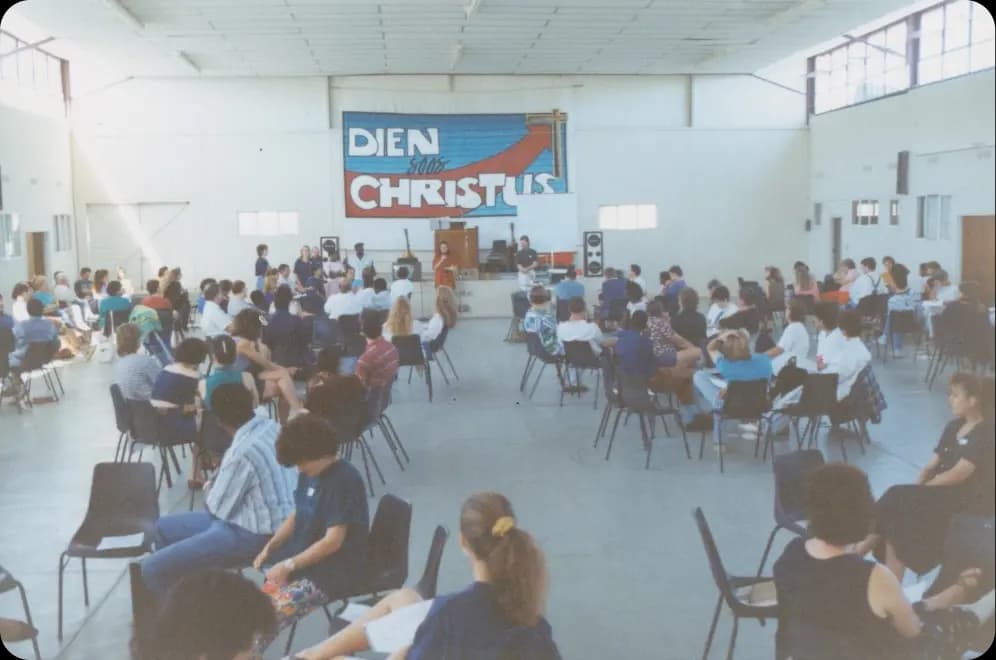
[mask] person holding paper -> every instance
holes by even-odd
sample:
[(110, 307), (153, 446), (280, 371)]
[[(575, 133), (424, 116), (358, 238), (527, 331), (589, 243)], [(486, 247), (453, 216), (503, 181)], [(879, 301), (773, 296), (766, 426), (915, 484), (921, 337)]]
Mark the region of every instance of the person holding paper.
[(438, 597), (428, 604), (414, 590), (406, 588), (390, 594), (344, 629), (323, 643), (294, 655), (300, 660), (326, 660), (367, 650), (391, 653), (390, 660), (435, 660), (441, 658), (528, 658), (532, 660), (559, 660), (561, 656), (553, 639), (551, 627), (542, 615), (547, 588), (547, 573), (543, 554), (530, 534), (519, 528), (510, 503), (503, 495), (496, 493), (476, 493), (463, 502), (460, 519), (460, 547), (470, 563), (474, 582), (463, 591)]
[[(297, 416), (285, 425), (276, 442), (277, 460), (286, 467), (296, 466), (299, 472), (297, 487), (294, 493), (294, 509), (254, 560), (253, 565), (258, 571), (266, 567), (263, 591), (269, 595), (277, 614), (278, 628), (276, 633), (331, 601), (354, 593), (367, 583), (367, 546), (369, 518), (365, 485), (362, 477), (353, 465), (339, 458), (340, 437), (329, 421), (316, 414), (308, 413)], [(275, 634), (261, 637), (256, 646), (257, 658), (275, 638)]]

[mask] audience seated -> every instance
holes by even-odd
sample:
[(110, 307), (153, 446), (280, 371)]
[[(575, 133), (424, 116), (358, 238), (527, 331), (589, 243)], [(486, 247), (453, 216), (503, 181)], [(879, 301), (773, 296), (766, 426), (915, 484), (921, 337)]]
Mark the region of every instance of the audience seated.
[(673, 265), (668, 271), (668, 280), (664, 285), (661, 294), (664, 299), (665, 309), (672, 317), (679, 312), (680, 295), (682, 291), (687, 285), (683, 277), (683, 271), (681, 267), (677, 265)]
[(816, 323), (818, 331), (817, 336), (817, 347), (816, 354), (817, 362), (821, 359), (825, 362), (831, 361), (843, 349), (844, 337), (838, 326), (838, 320), (840, 313), (839, 307), (834, 302), (821, 302), (816, 306), (815, 313)]
[(888, 293), (894, 293), (896, 288), (892, 272), (896, 264), (896, 262), (894, 258), (890, 256), (884, 256), (881, 261), (882, 269), (879, 274), (880, 282)]
[(696, 346), (702, 346), (706, 338), (706, 319), (698, 310), (699, 298), (697, 293), (693, 288), (682, 285), (678, 299), (680, 311), (671, 314), (671, 325), (674, 331), (688, 342)]
[[(751, 352), (748, 334), (744, 329), (725, 331), (709, 343), (706, 350), (711, 354), (719, 354), (714, 360), (720, 379), (725, 382), (768, 380), (772, 377), (771, 359), (766, 355)], [(695, 402), (691, 405), (682, 405), (680, 409), (682, 421), (688, 430), (707, 430), (713, 428), (713, 412), (720, 411), (727, 388), (716, 383), (712, 374), (704, 370), (696, 373), (693, 378), (695, 390)], [(714, 438), (714, 444), (718, 443), (718, 438)]]
[(990, 516), (994, 514), (994, 492), (996, 481), (994, 462), (993, 380), (959, 372), (951, 378), (948, 402), (954, 418), (945, 428), (931, 458), (920, 472), (915, 485), (895, 485), (885, 493), (876, 506), (875, 532), (860, 545), (861, 553), (875, 549), (898, 579), (902, 580), (907, 566), (920, 575), (939, 565), (950, 520), (958, 513), (967, 513)]
[(798, 361), (807, 360), (810, 348), (810, 337), (805, 325), (805, 305), (800, 301), (794, 300), (788, 305), (787, 316), (788, 322), (776, 346), (766, 352), (772, 363), (773, 372), (777, 374), (793, 357)]
[(244, 307), (241, 309), (248, 309), (260, 314), (266, 314), (265, 310), (267, 306), (265, 296), (261, 290), (253, 290), (249, 295), (250, 305)]
[(616, 340), (614, 337), (604, 337), (598, 325), (587, 320), (585, 301), (580, 298), (574, 298), (569, 301), (570, 318), (566, 321), (558, 324), (556, 330), (556, 335), (561, 345), (561, 353), (564, 342), (573, 341), (588, 341), (594, 355), (600, 356), (603, 346), (609, 346), (614, 344)]
[(215, 283), (209, 283), (203, 290), (204, 303), (202, 308), (200, 325), (205, 337), (210, 338), (225, 334), (232, 319), (222, 308), (220, 304), (221, 296), (220, 286)]
[[(307, 380), (307, 391), (309, 394), (317, 388), (335, 382), (340, 378), (341, 352), (338, 346), (334, 345), (323, 349), (317, 355), (315, 370), (311, 377)], [(312, 412), (317, 412), (309, 408), (307, 409)]]
[(743, 329), (747, 331), (749, 335), (754, 336), (758, 334), (760, 328), (761, 314), (759, 308), (758, 291), (753, 287), (741, 287), (739, 291), (738, 309), (735, 313), (725, 316), (718, 321), (719, 328), (727, 330)]
[(557, 321), (549, 307), (550, 300), (547, 289), (542, 286), (534, 286), (530, 292), (530, 300), (531, 306), (524, 317), (522, 325), (523, 332), (537, 334), (546, 352), (551, 355), (561, 355), (563, 351), (557, 336)]
[(263, 330), (262, 337), (263, 343), (270, 349), (271, 355), (277, 356), (281, 365), (285, 367), (303, 367), (311, 361), (312, 355), (309, 348), (311, 334), (302, 319), (289, 311), (294, 295), (289, 286), (281, 285), (277, 290), (273, 303), (274, 311)]
[(276, 628), (276, 617), (270, 600), (250, 581), (240, 575), (220, 570), (211, 570), (188, 575), (178, 582), (161, 604), (154, 619), (136, 628), (132, 646), (132, 657), (136, 660), (246, 660), (259, 636), (272, 635)]
[[(476, 493), (463, 502), (460, 518), (460, 545), (469, 561), (474, 583), (462, 591), (434, 598), (420, 626), (411, 631), (412, 642), (394, 652), (391, 659), (434, 660), (442, 658), (514, 658), (534, 660), (559, 660), (560, 654), (552, 638), (552, 629), (542, 614), (548, 582), (544, 556), (531, 535), (517, 527), (514, 512), (506, 497), (496, 493)], [(371, 646), (365, 629), (376, 621), (398, 619), (390, 615), (422, 601), (416, 590), (406, 588), (388, 595), (362, 616), (331, 638), (294, 656), (306, 660), (327, 660), (365, 651)]]
[(175, 268), (168, 272), (166, 286), (161, 288), (164, 296), (169, 300), (174, 310), (176, 317), (176, 323), (175, 327), (179, 330), (184, 331), (188, 328), (191, 311), (190, 301), (188, 295), (181, 282), (182, 272), (180, 268)]
[[(265, 580), (262, 589), (270, 598), (277, 615), (277, 632), (333, 600), (353, 594), (367, 582), (367, 543), (369, 520), (365, 483), (356, 468), (338, 457), (341, 439), (328, 421), (312, 412), (295, 418), (284, 427), (276, 442), (276, 455), (281, 465), (298, 468), (299, 474), (297, 486), (293, 493), (294, 509), (255, 558), (253, 565), (257, 570), (265, 569)], [(274, 635), (265, 635), (256, 644), (260, 653), (273, 641)]]
[(74, 284), (73, 288), (77, 299), (84, 301), (93, 298), (93, 285), (91, 279), (92, 270), (87, 267), (82, 267), (79, 273), (79, 278)]
[(868, 296), (880, 293), (882, 289), (881, 280), (876, 271), (877, 264), (875, 259), (871, 257), (866, 257), (860, 261), (860, 271), (858, 275), (850, 285), (848, 307), (851, 308), (856, 308), (862, 299)]
[(47, 278), (43, 275), (35, 275), (30, 279), (31, 297), (42, 302), (44, 308), (48, 309), (54, 307), (55, 303), (54, 295), (48, 290)]
[(391, 341), (393, 337), (410, 335), (415, 333), (414, 322), (412, 315), (410, 302), (407, 296), (399, 296), (394, 299), (391, 310), (383, 326), (382, 335), (386, 341)]
[(247, 298), (246, 282), (239, 280), (235, 280), (232, 284), (231, 293), (229, 297), (226, 313), (233, 319), (240, 311), (253, 305)]
[(261, 552), (293, 510), (292, 472), (278, 464), (276, 442), (280, 429), (276, 423), (264, 417), (255, 416), (251, 394), (240, 384), (228, 383), (219, 386), (212, 392), (211, 407), (222, 429), (232, 437), (232, 444), (223, 456), (217, 474), (206, 487), (206, 511), (176, 513), (160, 517), (156, 525), (154, 544), (156, 551), (141, 562), (143, 581), (155, 595), (163, 597), (174, 583), (186, 575), (211, 568), (236, 568), (246, 566)]
[(58, 304), (69, 305), (77, 302), (76, 296), (73, 290), (68, 277), (63, 271), (57, 271), (54, 275), (54, 282), (53, 295), (54, 301)]
[[(979, 571), (966, 571), (959, 583), (915, 605), (910, 603), (895, 576), (884, 567), (851, 552), (852, 544), (864, 537), (871, 525), (873, 508), (867, 476), (858, 468), (840, 464), (830, 464), (817, 469), (810, 478), (807, 509), (809, 538), (796, 536), (773, 566), (779, 613), (775, 655), (800, 660), (825, 660), (840, 658), (875, 660), (921, 657), (951, 657), (949, 648), (936, 655), (923, 655), (924, 647), (929, 642), (951, 645), (952, 639), (924, 640), (921, 617), (970, 600)], [(988, 616), (993, 615), (989, 596)]]
[(366, 338), (367, 344), (363, 353), (358, 359), (355, 370), (355, 374), (367, 389), (387, 387), (394, 382), (399, 366), (399, 354), (397, 349), (392, 343), (385, 340), (382, 335), (382, 325), (379, 314), (373, 310), (364, 310), (361, 316), (361, 324), (363, 333)]
[(346, 316), (358, 315), (362, 311), (363, 307), (358, 295), (353, 292), (352, 287), (352, 283), (349, 277), (343, 277), (340, 283), (339, 292), (328, 297), (324, 306), (324, 312), (331, 319), (336, 320), (341, 316), (348, 315)]
[(642, 291), (646, 291), (646, 282), (642, 275), (642, 268), (637, 264), (631, 264), (629, 268), (628, 276), (627, 278), (629, 282), (633, 282), (639, 286)]
[(141, 345), (141, 331), (135, 324), (127, 323), (117, 329), (116, 340), (118, 358), (114, 367), (114, 380), (121, 390), (123, 397), (127, 400), (147, 401), (151, 399), (154, 386), (162, 370), (160, 362), (152, 356), (138, 352)]
[(937, 301), (946, 304), (956, 301), (959, 297), (960, 293), (958, 287), (951, 282), (947, 270), (939, 269), (932, 274), (931, 300)]
[[(15, 322), (14, 318), (8, 314), (5, 313), (3, 296), (0, 293), (0, 330), (9, 331), (12, 335)], [(13, 340), (11, 337), (11, 343)]]
[(618, 278), (615, 269), (610, 267), (605, 269), (604, 278), (601, 288), (601, 305), (602, 303), (600, 318), (604, 319), (608, 317), (609, 310), (611, 309), (614, 301), (626, 299), (626, 281)]
[(197, 396), (200, 377), (199, 367), (207, 355), (207, 345), (202, 339), (189, 338), (182, 341), (174, 350), (174, 363), (168, 365), (161, 370), (153, 386), (149, 402), (162, 413), (164, 426), (168, 429), (174, 441), (185, 442), (192, 442), (196, 431)]
[(721, 319), (729, 315), (733, 314), (738, 310), (731, 303), (729, 289), (725, 286), (717, 283), (717, 286), (710, 289), (710, 300), (711, 304), (706, 314), (706, 330), (707, 336), (711, 336), (719, 330), (718, 324)]
[(277, 288), (281, 284), (279, 276), (279, 271), (274, 268), (270, 268), (264, 277), (262, 289), (264, 296), (264, 311), (268, 311)]
[(397, 271), (397, 278), (391, 283), (390, 290), (390, 296), (393, 301), (400, 297), (410, 298), (414, 289), (414, 285), (409, 279), (410, 272), (407, 266), (400, 266)]
[(794, 270), (795, 278), (793, 288), (793, 296), (797, 297), (804, 296), (810, 296), (814, 305), (820, 298), (820, 293), (818, 285), (816, 281), (812, 276), (808, 267), (804, 264), (800, 264)]
[(944, 338), (959, 347), (960, 354), (977, 364), (986, 364), (993, 359), (993, 328), (990, 322), (988, 309), (981, 301), (981, 290), (977, 282), (965, 281), (959, 285), (960, 298), (945, 305), (944, 309), (933, 323)]
[(615, 352), (619, 359), (619, 365), (620, 371), (626, 374), (649, 380), (656, 372), (656, 367), (653, 344), (645, 334), (647, 327), (647, 313), (641, 310), (633, 312), (627, 328), (619, 330), (616, 335)]
[(43, 306), (41, 301), (33, 298), (26, 302), (28, 318), (15, 324), (13, 329), (14, 343), (14, 349), (9, 355), (9, 366), (15, 377), (12, 382), (14, 394), (20, 392), (21, 382), (19, 376), (23, 360), (27, 354), (29, 347), (35, 344), (46, 344), (50, 350), (50, 358), (60, 350), (60, 343), (56, 327), (48, 320), (43, 317)]
[(253, 410), (261, 404), (255, 381), (247, 371), (237, 368), (235, 364), (237, 353), (236, 341), (228, 335), (220, 335), (208, 341), (211, 354), (213, 358), (213, 365), (207, 376), (199, 382), (198, 393), (205, 410), (212, 411), (211, 403), (213, 394), (216, 388), (222, 385), (229, 384), (241, 385), (251, 394)]
[(675, 332), (665, 316), (663, 304), (659, 299), (648, 304), (647, 311), (648, 316), (646, 334), (651, 341), (656, 371), (650, 383), (652, 390), (661, 392), (670, 391), (675, 392), (680, 402), (689, 405), (693, 400), (692, 379), (695, 365), (701, 357), (701, 348), (692, 344)]
[[(30, 316), (27, 309), (27, 303), (31, 296), (31, 289), (26, 283), (18, 282), (13, 286), (11, 297), (11, 314), (15, 323), (28, 320)], [(44, 311), (44, 305), (42, 305), (42, 311)]]
[(172, 305), (166, 297), (160, 294), (160, 282), (156, 279), (149, 279), (146, 283), (146, 289), (147, 295), (142, 299), (141, 304), (152, 309), (168, 311), (172, 311)]
[(637, 311), (646, 311), (646, 303), (644, 299), (644, 293), (639, 284), (632, 280), (626, 282), (627, 313), (630, 315)]
[(436, 288), (436, 299), (434, 313), (427, 323), (423, 324), (418, 328), (426, 358), (431, 359), (430, 343), (437, 339), (445, 328), (452, 329), (456, 325), (458, 313), (458, 305), (454, 291), (449, 287), (442, 285)]
[(836, 348), (830, 351), (830, 356), (821, 353), (817, 355), (817, 368), (821, 373), (838, 373), (838, 382), (837, 397), (839, 401), (847, 397), (862, 370), (871, 362), (871, 356), (861, 337), (861, 317), (854, 311), (845, 311), (840, 313), (838, 323), (843, 339)]
[(890, 269), (890, 287), (892, 292), (887, 302), (887, 312), (882, 334), (878, 339), (879, 344), (886, 345), (891, 335), (891, 348), (895, 357), (899, 357), (898, 353), (902, 346), (902, 335), (892, 333), (892, 325), (893, 313), (903, 311), (915, 311), (917, 303), (908, 286), (908, 270), (903, 264), (893, 264)]
[(360, 307), (363, 309), (371, 308), (373, 305), (373, 301), (375, 293), (373, 286), (375, 277), (373, 271), (367, 270), (362, 275), (362, 288), (356, 294)]
[(584, 298), (585, 290), (584, 285), (577, 280), (577, 273), (576, 266), (571, 264), (567, 269), (564, 279), (557, 283), (554, 290), (554, 294), (557, 300), (563, 300), (568, 301), (574, 297)]
[(201, 280), (198, 288), (199, 292), (199, 296), (196, 304), (196, 308), (199, 314), (203, 314), (205, 303), (207, 299), (205, 292), (208, 286), (218, 284), (217, 279), (212, 277)]
[(370, 305), (371, 308), (381, 311), (386, 311), (391, 309), (391, 295), (387, 287), (387, 283), (385, 279), (379, 277), (374, 279), (373, 284), (373, 296)]
[(236, 339), (237, 355), (234, 366), (237, 370), (246, 371), (255, 379), (257, 391), (264, 402), (276, 398), (279, 419), (284, 422), (290, 413), (300, 410), (302, 406), (289, 371), (271, 360), (269, 348), (261, 342), (262, 326), (260, 314), (246, 308), (232, 321), (231, 334)]
[(122, 288), (120, 282), (115, 280), (108, 283), (106, 287), (106, 295), (100, 301), (98, 309), (99, 319), (99, 327), (104, 328), (107, 323), (108, 315), (112, 313), (121, 311), (130, 312), (132, 305), (130, 300), (122, 295)]
[(277, 276), (276, 287), (283, 285), (290, 286), (291, 290), (296, 292), (303, 288), (303, 284), (293, 272), (288, 264), (280, 264), (277, 269)]

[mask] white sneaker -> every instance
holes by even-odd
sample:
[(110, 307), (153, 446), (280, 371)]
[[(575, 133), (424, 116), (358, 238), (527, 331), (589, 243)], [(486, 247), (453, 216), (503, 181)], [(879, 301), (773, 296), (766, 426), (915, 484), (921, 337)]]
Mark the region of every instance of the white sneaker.
[(880, 345), (886, 345), (887, 341), (887, 338), (885, 334), (883, 334), (878, 337), (877, 342)]
[(752, 433), (756, 436), (758, 429), (757, 424), (751, 423), (742, 423), (738, 425), (741, 432), (748, 434)]

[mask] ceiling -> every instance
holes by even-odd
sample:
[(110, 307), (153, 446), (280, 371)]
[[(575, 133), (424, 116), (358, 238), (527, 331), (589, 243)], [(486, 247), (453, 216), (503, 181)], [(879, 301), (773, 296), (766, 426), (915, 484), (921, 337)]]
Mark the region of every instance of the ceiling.
[(602, 74), (749, 73), (907, 5), (911, 0), (23, 0), (4, 17), (4, 26), (21, 19), (53, 39), (44, 48), (69, 59), (82, 56), (98, 58), (125, 76), (433, 74)]

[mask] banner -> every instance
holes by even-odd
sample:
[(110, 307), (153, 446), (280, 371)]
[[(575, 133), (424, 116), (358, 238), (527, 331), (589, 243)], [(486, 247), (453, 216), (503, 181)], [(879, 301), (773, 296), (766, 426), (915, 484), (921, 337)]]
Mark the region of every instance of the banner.
[(566, 114), (555, 111), (547, 113), (451, 115), (343, 112), (343, 144), (346, 216), (353, 218), (423, 218), (501, 216), (515, 216), (519, 196), (567, 192), (566, 139)]

